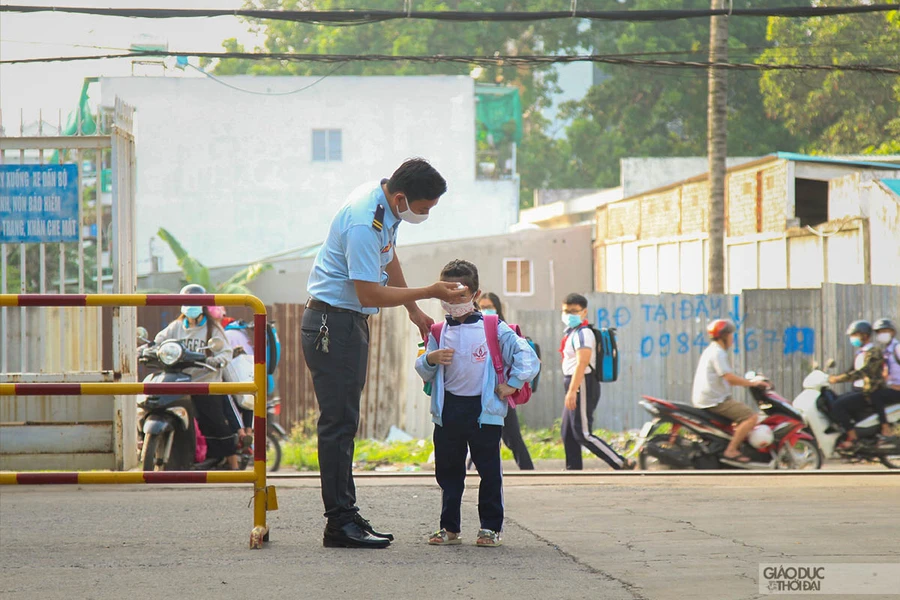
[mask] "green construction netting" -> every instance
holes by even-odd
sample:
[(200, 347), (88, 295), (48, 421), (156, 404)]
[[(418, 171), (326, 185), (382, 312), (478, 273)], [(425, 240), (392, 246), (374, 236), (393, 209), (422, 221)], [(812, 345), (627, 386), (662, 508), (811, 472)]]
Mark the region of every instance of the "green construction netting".
[(522, 109), (518, 89), (511, 87), (484, 85), (475, 85), (476, 101), (476, 118), (478, 141), (486, 141), (489, 133), (495, 144), (501, 142), (520, 142), (522, 138), (523, 127), (522, 122)]

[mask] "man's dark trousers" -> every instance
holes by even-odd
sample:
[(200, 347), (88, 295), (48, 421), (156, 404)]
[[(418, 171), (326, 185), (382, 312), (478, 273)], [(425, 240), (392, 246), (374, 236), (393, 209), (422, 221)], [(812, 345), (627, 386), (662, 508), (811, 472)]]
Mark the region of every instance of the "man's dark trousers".
[(327, 312), (328, 342), (328, 353), (322, 352), (317, 346), (323, 316), (323, 312), (307, 308), (304, 312), (302, 323), (302, 345), (306, 363), (311, 373), (320, 411), (317, 428), (318, 436), (318, 454), (322, 496), (329, 525), (340, 526), (352, 520), (358, 511), (352, 468), (355, 435), (359, 425), (360, 403), (361, 392), (366, 381), (369, 331), (366, 316), (360, 313)]

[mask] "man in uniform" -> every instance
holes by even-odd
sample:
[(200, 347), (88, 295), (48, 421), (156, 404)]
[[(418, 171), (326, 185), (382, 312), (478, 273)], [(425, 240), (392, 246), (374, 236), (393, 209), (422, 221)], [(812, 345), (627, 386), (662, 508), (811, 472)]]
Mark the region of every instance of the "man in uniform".
[(416, 301), (429, 298), (457, 302), (471, 292), (456, 283), (439, 282), (424, 288), (408, 288), (395, 249), (397, 231), (400, 221), (416, 224), (424, 221), (447, 188), (444, 178), (424, 159), (412, 159), (403, 163), (389, 179), (367, 183), (355, 189), (333, 219), (325, 242), (318, 252), (308, 283), (309, 298), (302, 322), (302, 344), (306, 362), (312, 376), (320, 413), (317, 429), (321, 487), (327, 522), (322, 543), (327, 547), (387, 547), (393, 539), (393, 535), (378, 533), (359, 513), (352, 474), (354, 439), (359, 423), (360, 395), (366, 380), (368, 349), (368, 317), (382, 307), (404, 306), (424, 339), (433, 321), (417, 306)]

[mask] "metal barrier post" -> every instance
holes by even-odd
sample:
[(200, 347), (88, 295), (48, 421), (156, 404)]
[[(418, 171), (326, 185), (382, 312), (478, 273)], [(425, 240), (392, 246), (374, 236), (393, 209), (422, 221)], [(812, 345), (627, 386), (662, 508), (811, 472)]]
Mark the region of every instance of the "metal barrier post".
[[(259, 548), (270, 538), (265, 512), (278, 509), (274, 486), (267, 486), (266, 459), (267, 408), (266, 335), (266, 306), (257, 298), (250, 295), (189, 295), (191, 305), (214, 306), (248, 306), (253, 308), (255, 332), (254, 345), (254, 383), (46, 383), (0, 383), (0, 396), (27, 395), (86, 395), (145, 394), (211, 394), (254, 393), (254, 469), (252, 473), (222, 471), (118, 472), (110, 473), (84, 472), (28, 473), (0, 472), (0, 485), (73, 484), (91, 484), (254, 483), (254, 516), (250, 542), (250, 548)], [(72, 307), (95, 306), (178, 306), (184, 303), (186, 296), (175, 294), (18, 294), (0, 294), (0, 306), (59, 306)]]

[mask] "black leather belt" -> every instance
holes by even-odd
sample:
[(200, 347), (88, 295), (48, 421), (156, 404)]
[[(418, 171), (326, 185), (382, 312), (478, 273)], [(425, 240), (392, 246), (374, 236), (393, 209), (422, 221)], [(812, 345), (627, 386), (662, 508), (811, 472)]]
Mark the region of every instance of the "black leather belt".
[(366, 317), (369, 315), (357, 311), (333, 306), (329, 304), (313, 298), (309, 298), (305, 305), (306, 308), (326, 313), (345, 313)]

